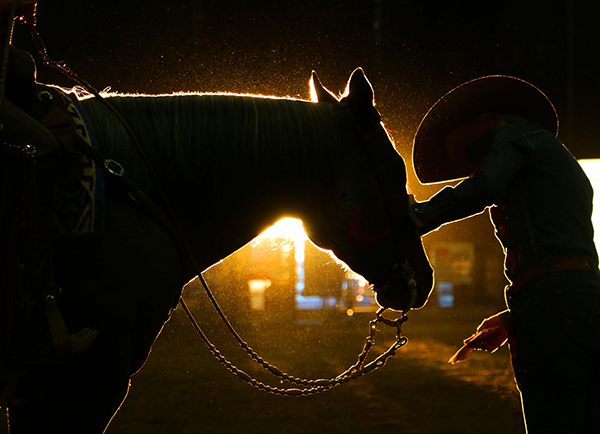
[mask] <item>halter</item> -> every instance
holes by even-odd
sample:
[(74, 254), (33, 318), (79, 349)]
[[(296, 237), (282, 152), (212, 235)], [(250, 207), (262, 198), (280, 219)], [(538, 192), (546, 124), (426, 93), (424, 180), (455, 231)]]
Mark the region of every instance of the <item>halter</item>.
[[(209, 339), (198, 324), (182, 296), (179, 302), (191, 323), (212, 354), (229, 370), (244, 381), (259, 389), (270, 393), (287, 396), (307, 396), (323, 392), (350, 381), (384, 366), (390, 356), (394, 356), (397, 350), (407, 344), (408, 339), (401, 335), (401, 325), (408, 320), (406, 313), (410, 307), (405, 310), (400, 318), (394, 320), (386, 319), (382, 315), (386, 308), (380, 308), (376, 313), (376, 318), (369, 323), (369, 333), (356, 363), (334, 378), (311, 380), (298, 378), (288, 374), (265, 361), (241, 338), (225, 315), (203, 276), (202, 271), (196, 262), (187, 241), (173, 216), (169, 201), (141, 145), (133, 132), (121, 115), (95, 88), (82, 79), (63, 62), (57, 62), (50, 60), (44, 43), (34, 24), (29, 22), (30, 31), (45, 64), (58, 69), (103, 103), (117, 116), (137, 148), (157, 188), (160, 198), (165, 205), (161, 208), (143, 192), (130, 183), (123, 167), (117, 161), (104, 157), (92, 148), (82, 143), (82, 151), (86, 152), (127, 186), (133, 199), (147, 207), (149, 211), (165, 228), (177, 245), (180, 256), (188, 258), (214, 308), (240, 347), (258, 364), (273, 375), (281, 380), (301, 386), (303, 388), (280, 388), (267, 385), (253, 378), (226, 359)], [(380, 322), (396, 329), (396, 340), (389, 348), (370, 363), (365, 362), (371, 349), (376, 343), (375, 337)], [(414, 291), (412, 306), (416, 297), (416, 283), (413, 278), (414, 270), (406, 259), (403, 264), (395, 266), (392, 278), (401, 276)], [(372, 162), (373, 158), (366, 143), (370, 138), (370, 133), (361, 133), (361, 139)], [(378, 182), (382, 190), (384, 185), (378, 177)], [(378, 119), (372, 126), (380, 125)], [(390, 220), (393, 213), (388, 209)], [(397, 268), (400, 274), (396, 276)]]
[[(346, 103), (342, 102), (340, 105), (353, 121), (358, 131), (362, 148), (366, 154), (375, 175), (375, 178), (380, 190), (385, 197), (393, 197), (393, 187), (383, 181), (377, 168), (382, 160), (381, 156), (375, 152), (375, 147), (370, 145), (379, 128), (385, 129), (381, 123), (381, 118), (377, 110), (373, 109), (371, 116), (361, 126), (361, 120), (354, 115)], [(395, 264), (390, 278), (381, 288), (373, 287), (375, 292), (387, 287), (390, 283), (397, 279), (404, 280), (409, 291), (410, 295), (409, 303), (402, 312), (402, 317), (406, 316), (407, 312), (413, 307), (416, 301), (418, 293), (417, 288), (417, 283), (414, 277), (415, 273), (414, 269), (411, 265), (409, 260), (406, 256), (404, 260)], [(385, 201), (385, 206), (389, 220), (393, 229), (393, 238), (397, 247), (401, 246), (398, 235), (399, 231), (399, 217), (394, 218), (394, 216), (400, 216), (407, 213), (407, 207), (402, 207), (392, 200), (390, 201)]]

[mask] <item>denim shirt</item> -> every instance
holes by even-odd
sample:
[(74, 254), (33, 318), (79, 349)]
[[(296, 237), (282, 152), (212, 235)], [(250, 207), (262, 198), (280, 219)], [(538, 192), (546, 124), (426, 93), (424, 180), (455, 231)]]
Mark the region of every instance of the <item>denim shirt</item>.
[(445, 187), (428, 201), (415, 204), (410, 207), (415, 214), (421, 214), (425, 224), (421, 229), (422, 234), (436, 229), (441, 225), (477, 214), (488, 208), (498, 238), (503, 246), (505, 255), (505, 273), (509, 279), (523, 267), (549, 259), (564, 257), (586, 257), (598, 265), (598, 257), (593, 240), (593, 228), (591, 220), (593, 191), (589, 180), (576, 160), (555, 136), (535, 123), (506, 124), (499, 128), (489, 151), (480, 169), (454, 187)]

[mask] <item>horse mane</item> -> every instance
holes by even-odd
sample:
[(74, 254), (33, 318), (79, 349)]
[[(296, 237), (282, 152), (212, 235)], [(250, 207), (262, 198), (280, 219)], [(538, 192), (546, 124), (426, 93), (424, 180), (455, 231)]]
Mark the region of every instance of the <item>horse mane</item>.
[[(336, 104), (316, 103), (288, 98), (276, 98), (230, 94), (173, 94), (156, 96), (138, 95), (109, 95), (108, 100), (120, 113), (135, 133), (155, 170), (167, 174), (169, 179), (201, 186), (208, 179), (213, 183), (231, 183), (231, 177), (268, 172), (275, 181), (278, 174), (309, 179), (321, 178), (350, 140), (356, 140), (351, 120)], [(140, 163), (140, 155), (115, 115), (93, 97), (82, 101), (92, 123), (102, 151), (106, 157), (118, 159), (134, 178), (142, 180), (146, 172), (144, 165)]]

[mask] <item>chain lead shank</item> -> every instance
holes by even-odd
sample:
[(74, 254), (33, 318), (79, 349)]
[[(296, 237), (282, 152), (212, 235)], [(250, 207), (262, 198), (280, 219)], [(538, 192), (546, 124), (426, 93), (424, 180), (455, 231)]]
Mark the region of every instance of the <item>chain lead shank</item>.
[[(358, 357), (357, 362), (341, 374), (331, 379), (318, 379), (314, 380), (297, 378), (268, 363), (262, 358), (244, 341), (238, 343), (254, 361), (277, 378), (302, 387), (303, 388), (280, 388), (267, 385), (253, 378), (248, 374), (234, 365), (222, 355), (218, 349), (213, 345), (201, 329), (182, 297), (179, 302), (193, 326), (207, 346), (210, 352), (230, 371), (246, 382), (258, 389), (274, 394), (293, 397), (314, 395), (331, 389), (344, 383), (354, 380), (375, 370), (385, 365), (388, 359), (395, 355), (396, 351), (407, 343), (408, 339), (401, 335), (401, 325), (409, 319), (404, 314), (401, 318), (394, 320), (386, 319), (381, 315), (384, 309), (378, 310), (376, 319), (372, 320), (369, 325), (369, 334), (366, 339), (364, 347)], [(376, 343), (375, 336), (378, 330), (377, 324), (381, 322), (397, 329), (396, 340), (386, 351), (377, 357), (371, 362), (365, 365), (367, 357), (371, 349)]]

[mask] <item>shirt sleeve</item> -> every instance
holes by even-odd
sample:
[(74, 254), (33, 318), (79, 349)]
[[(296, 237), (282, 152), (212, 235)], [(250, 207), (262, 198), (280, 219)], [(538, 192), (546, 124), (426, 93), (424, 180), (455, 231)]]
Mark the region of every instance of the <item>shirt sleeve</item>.
[(425, 234), (447, 223), (462, 219), (482, 212), (488, 207), (498, 204), (506, 191), (507, 187), (533, 153), (533, 145), (512, 125), (504, 125), (498, 131), (491, 148), (481, 168), (470, 177), (462, 181), (454, 187), (447, 186), (428, 200), (410, 206), (410, 211), (414, 213), (425, 223), (420, 229), (421, 234)]

